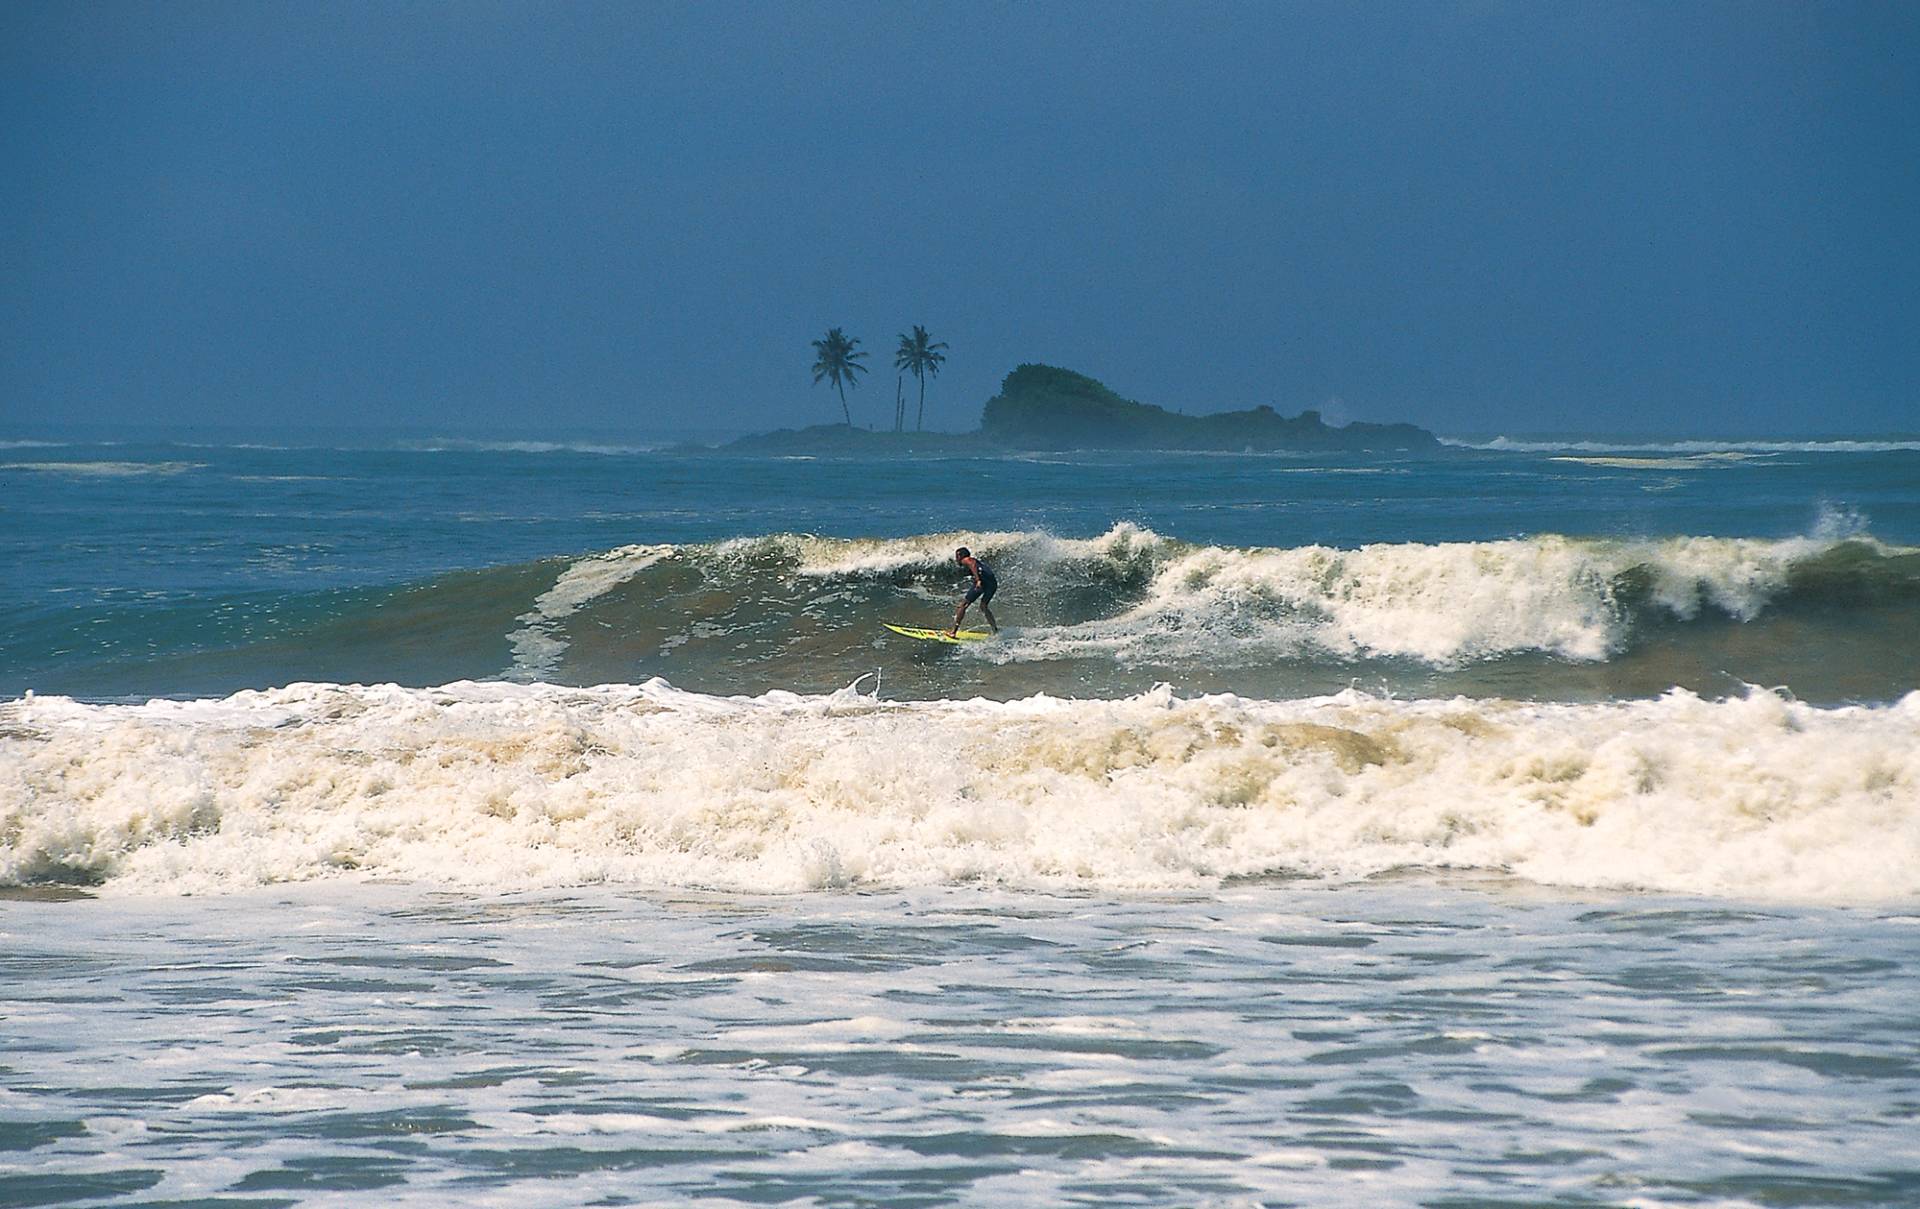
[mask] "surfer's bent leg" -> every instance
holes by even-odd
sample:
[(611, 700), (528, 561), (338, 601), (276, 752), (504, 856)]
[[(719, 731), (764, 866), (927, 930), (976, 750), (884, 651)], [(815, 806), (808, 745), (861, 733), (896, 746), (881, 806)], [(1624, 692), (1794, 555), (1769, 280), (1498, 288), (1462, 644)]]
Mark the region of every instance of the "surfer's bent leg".
[[(977, 598), (982, 597), (982, 587), (976, 584), (970, 587), (965, 597), (956, 610), (953, 628), (948, 632), (950, 637), (957, 634), (968, 606)], [(982, 606), (984, 612), (987, 604), (983, 599)], [(987, 616), (991, 625), (991, 614)]]

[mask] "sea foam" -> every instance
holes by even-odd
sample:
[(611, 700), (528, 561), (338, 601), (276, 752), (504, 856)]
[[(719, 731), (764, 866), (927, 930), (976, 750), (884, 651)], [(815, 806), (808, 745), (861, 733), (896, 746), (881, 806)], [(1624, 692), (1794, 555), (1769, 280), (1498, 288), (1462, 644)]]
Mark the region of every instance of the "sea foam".
[(206, 463), (178, 461), (77, 461), (12, 462), (0, 463), (0, 471), (25, 471), (45, 474), (92, 478), (121, 478), (178, 475), (205, 468)]
[(102, 883), (115, 892), (201, 892), (315, 878), (374, 877), (496, 889), (603, 883), (763, 892), (979, 883), (1108, 891), (1207, 887), (1229, 878), (1282, 874), (1353, 879), (1400, 867), (1504, 870), (1544, 883), (1790, 900), (1904, 900), (1920, 896), (1920, 692), (1886, 707), (1813, 708), (1764, 691), (1716, 703), (1679, 691), (1651, 701), (1582, 706), (1455, 700), (1401, 702), (1354, 694), (1292, 702), (1180, 697), (1165, 689), (1125, 700), (891, 703), (853, 692), (718, 699), (653, 683), (582, 690), (494, 683), (416, 689), (309, 684), (212, 700), (119, 706), (31, 696), (0, 714), (0, 883)]
[[(1699, 537), (1608, 540), (1550, 535), (1472, 543), (1383, 543), (1359, 547), (1226, 547), (1185, 543), (1124, 522), (1095, 538), (1069, 539), (1038, 532), (952, 533), (888, 540), (773, 537), (730, 543), (718, 549), (729, 557), (781, 551), (807, 576), (826, 581), (933, 572), (948, 564), (953, 546), (967, 541), (1000, 565), (1008, 603), (1019, 598), (1028, 608), (1096, 588), (1114, 606), (1101, 617), (1057, 616), (970, 655), (1005, 662), (1089, 655), (1126, 661), (1227, 660), (1281, 656), (1400, 657), (1444, 666), (1529, 651), (1580, 661), (1604, 660), (1629, 645), (1635, 626), (1649, 614), (1689, 621), (1708, 609), (1738, 621), (1752, 621), (1825, 558), (1847, 547), (1864, 557), (1860, 577), (1914, 552), (1874, 541), (1857, 518), (1830, 516), (1809, 536), (1778, 539)], [(1889, 583), (1911, 578), (1896, 570)]]
[(1920, 439), (1901, 437), (1878, 439), (1783, 439), (1773, 440), (1729, 439), (1721, 440), (1703, 439), (1668, 441), (1627, 438), (1609, 439), (1516, 439), (1501, 435), (1488, 440), (1442, 437), (1441, 443), (1451, 447), (1499, 452), (1531, 453), (1641, 451), (1687, 454), (1745, 453), (1754, 454), (1827, 453), (1874, 453), (1920, 451)]
[(599, 597), (670, 555), (675, 548), (665, 545), (633, 545), (598, 554), (570, 564), (559, 574), (553, 587), (538, 597), (529, 611), (516, 618), (520, 627), (507, 636), (514, 658), (508, 677), (521, 680), (533, 680), (550, 673), (566, 650), (566, 643), (556, 636), (556, 625)]

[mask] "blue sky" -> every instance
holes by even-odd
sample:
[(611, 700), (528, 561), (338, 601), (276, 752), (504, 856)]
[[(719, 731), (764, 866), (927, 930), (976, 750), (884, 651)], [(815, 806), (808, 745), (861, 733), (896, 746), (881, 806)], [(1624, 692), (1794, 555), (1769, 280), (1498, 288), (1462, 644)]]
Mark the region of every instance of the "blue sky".
[(810, 341), (834, 324), (861, 338), (877, 370), (852, 400), (857, 420), (890, 417), (895, 336), (918, 322), (952, 345), (947, 369), (928, 391), (931, 421), (967, 428), (1005, 371), (1026, 360), (1076, 367), (1139, 399), (1194, 412), (1263, 404), (1457, 431), (1802, 432), (1920, 429), (1920, 7), (1894, 4), (358, 4), (37, 4), (0, 5), (0, 414), (16, 420), (619, 429), (755, 428), (836, 420), (839, 405), (809, 379)]

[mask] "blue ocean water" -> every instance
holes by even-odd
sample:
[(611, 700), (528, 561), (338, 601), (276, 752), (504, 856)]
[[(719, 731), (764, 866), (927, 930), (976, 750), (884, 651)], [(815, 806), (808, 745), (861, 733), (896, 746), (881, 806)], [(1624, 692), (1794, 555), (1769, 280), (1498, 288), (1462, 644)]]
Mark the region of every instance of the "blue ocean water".
[[(907, 653), (872, 646), (880, 620), (940, 621), (959, 578), (945, 556), (964, 540), (1001, 560), (1009, 625), (1053, 631), (988, 669), (978, 661), (896, 678), (912, 694), (1139, 691), (1157, 682), (1289, 697), (1361, 681), (1411, 689), (1584, 697), (1656, 693), (1678, 683), (1716, 693), (1745, 682), (1787, 686), (1810, 700), (1888, 699), (1915, 683), (1911, 633), (1920, 572), (1908, 551), (1920, 538), (1920, 451), (1900, 442), (1789, 445), (1743, 442), (1622, 450), (1579, 443), (1535, 449), (1453, 449), (1447, 457), (1115, 455), (817, 460), (692, 455), (605, 445), (424, 441), (408, 448), (225, 447), (208, 445), (11, 445), (0, 464), (0, 555), (11, 568), (0, 601), (13, 623), (0, 638), (0, 692), (59, 692), (106, 698), (222, 692), (307, 679), (425, 684), (512, 674), (519, 621), (570, 564), (637, 545), (679, 547), (678, 557), (596, 603), (600, 647), (540, 670), (563, 683), (629, 682), (660, 673), (685, 688), (828, 691)], [(1270, 582), (1218, 588), (1218, 609), (1150, 623), (1206, 642), (1078, 642), (1170, 585), (1168, 568), (1200, 549), (1230, 556), (1383, 547), (1370, 570), (1272, 565)], [(1320, 592), (1432, 612), (1475, 600), (1489, 611), (1455, 641), (1414, 631), (1283, 636), (1339, 610)], [(784, 644), (765, 632), (812, 616), (853, 643)], [(753, 640), (689, 643), (685, 626), (702, 620)], [(1226, 671), (1215, 657), (1247, 646), (1264, 624), (1268, 641)], [(1554, 567), (1542, 542), (1563, 538), (1586, 545)], [(1103, 551), (1046, 548), (1046, 538), (1099, 542)], [(808, 536), (846, 542), (839, 554), (799, 546)], [(1675, 539), (1724, 539), (1722, 550), (1681, 549)], [(1544, 630), (1499, 609), (1543, 618)]]
[[(0, 1204), (817, 1204), (1912, 1205), (1920, 1195), (1920, 980), (1920, 441), (1470, 442), (1431, 457), (1088, 454), (937, 458), (750, 458), (595, 441), (107, 442), (33, 433), (0, 444)], [(959, 595), (958, 544), (996, 567), (1001, 635), (966, 649), (908, 642), (880, 623), (946, 624)]]

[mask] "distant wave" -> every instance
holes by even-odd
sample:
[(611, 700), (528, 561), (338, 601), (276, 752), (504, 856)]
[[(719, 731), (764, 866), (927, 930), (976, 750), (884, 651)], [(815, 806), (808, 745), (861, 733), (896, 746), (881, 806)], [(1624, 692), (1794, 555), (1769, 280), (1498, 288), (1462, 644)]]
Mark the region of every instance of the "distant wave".
[(132, 477), (153, 475), (166, 476), (175, 475), (205, 468), (205, 463), (177, 461), (140, 462), (126, 461), (50, 461), (0, 463), (0, 471), (8, 470), (90, 477)]
[[(152, 447), (251, 452), (380, 451), (432, 453), (460, 452), (547, 453), (579, 453), (615, 456), (646, 453), (670, 447), (670, 441), (620, 443), (560, 440), (493, 440), (435, 436), (426, 438), (345, 440), (225, 441), (154, 439)], [(71, 441), (15, 440), (0, 442), (0, 449), (51, 448), (99, 448), (128, 445), (126, 441)]]
[(1621, 455), (1563, 454), (1550, 457), (1550, 461), (1624, 469), (1699, 470), (1735, 465), (1745, 461), (1771, 456), (1741, 452), (1720, 451), (1712, 453), (1670, 456), (1633, 456)]
[(228, 442), (224, 443), (164, 442), (178, 447), (257, 451), (384, 451), (418, 453), (579, 453), (614, 456), (652, 452), (667, 447), (666, 442), (619, 444), (582, 441), (490, 440), (449, 437), (427, 437), (415, 439), (385, 440), (371, 438), (365, 442), (263, 443)]
[(1752, 454), (1809, 453), (1864, 453), (1920, 450), (1920, 438), (1806, 440), (1753, 440), (1747, 439), (1663, 441), (1622, 438), (1618, 440), (1580, 439), (1554, 440), (1520, 440), (1502, 436), (1484, 441), (1441, 437), (1443, 445), (1476, 450), (1541, 453), (1584, 452), (1601, 454), (1640, 451), (1671, 454), (1747, 453)]
[(398, 441), (392, 447), (403, 452), (494, 452), (543, 454), (550, 453), (579, 453), (609, 456), (619, 456), (653, 452), (666, 447), (666, 443), (615, 444), (583, 441), (483, 440), (435, 437), (416, 441)]
[(1206, 887), (1228, 878), (1280, 873), (1350, 879), (1401, 867), (1499, 869), (1545, 883), (1771, 899), (1909, 900), (1920, 894), (1920, 692), (1888, 707), (1819, 709), (1764, 692), (1714, 703), (1678, 691), (1651, 702), (1553, 706), (1499, 701), (1393, 701), (1356, 693), (1284, 703), (1154, 692), (1125, 700), (890, 703), (857, 693), (720, 698), (682, 692), (658, 681), (590, 689), (462, 683), (433, 690), (310, 684), (213, 700), (102, 707), (35, 697), (0, 708), (0, 883), (77, 882), (136, 892), (193, 893), (320, 878), (389, 878), (499, 890), (599, 882), (763, 892), (967, 883), (1118, 890)]

